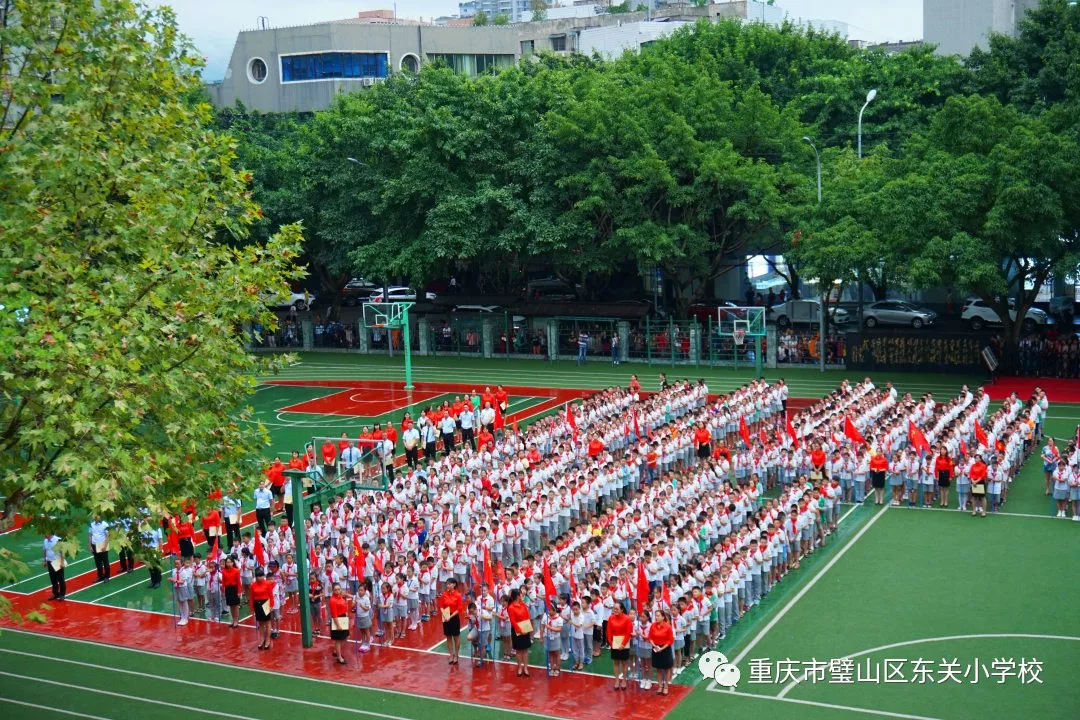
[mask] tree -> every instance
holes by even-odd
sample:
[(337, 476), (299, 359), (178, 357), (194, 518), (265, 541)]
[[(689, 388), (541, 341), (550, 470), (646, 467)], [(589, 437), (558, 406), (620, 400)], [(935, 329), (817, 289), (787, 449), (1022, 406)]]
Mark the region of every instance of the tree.
[(731, 259), (751, 246), (765, 243), (787, 212), (786, 195), (802, 185), (778, 162), (799, 143), (800, 127), (775, 107), (756, 85), (738, 91), (691, 64), (649, 53), (625, 57), (616, 67), (575, 85), (576, 94), (563, 110), (550, 112), (547, 121), (561, 164), (561, 176), (553, 180), (572, 216), (592, 227), (591, 234), (580, 239), (611, 260), (632, 259), (644, 274), (661, 265), (678, 288), (676, 303), (681, 317), (694, 299), (710, 293), (713, 280), (731, 268)]
[[(211, 129), (211, 108), (190, 101), (200, 88), (199, 63), (168, 8), (146, 9), (126, 0), (37, 0), (7, 3), (6, 24), (0, 31), (0, 69), (8, 80), (11, 100), (1, 117), (0, 188), (0, 282), (5, 306), (28, 311), (0, 313), (0, 477), (4, 522), (20, 513), (37, 532), (59, 532), (64, 553), (75, 553), (89, 518), (132, 519), (133, 547), (141, 547), (138, 533), (185, 498), (200, 498), (227, 479), (248, 476), (268, 437), (243, 404), (254, 390), (257, 376), (274, 370), (282, 361), (262, 361), (247, 353), (240, 323), (275, 324), (262, 295), (285, 290), (301, 240), (298, 227), (287, 227), (261, 245), (221, 241), (222, 231), (241, 239), (261, 211), (249, 200), (248, 176), (235, 168), (235, 142)], [(8, 555), (0, 556), (0, 581), (9, 582), (17, 561)]]
[[(914, 283), (922, 287), (937, 286), (953, 287), (981, 298), (1001, 317), (1006, 351), (1003, 363), (1007, 368), (1015, 362), (1017, 345), (1027, 312), (1043, 284), (1054, 272), (1075, 272), (1080, 255), (1080, 173), (1074, 161), (1080, 148), (1074, 138), (1052, 130), (1043, 119), (1022, 115), (1015, 108), (1001, 105), (996, 99), (977, 96), (952, 97), (934, 119), (927, 133), (914, 141), (902, 175), (888, 182), (879, 194), (882, 216), (888, 232), (909, 238), (909, 272)], [(1010, 300), (1016, 303), (1011, 313)]]
[(488, 23), (488, 16), (486, 11), (481, 10), (477, 10), (473, 17), (473, 26), (477, 27), (486, 26)]
[(547, 9), (548, 5), (547, 0), (530, 0), (531, 20), (535, 22), (545, 20), (547, 16)]
[(505, 13), (501, 13), (494, 16), (492, 21), (492, 25), (497, 26), (504, 26), (509, 24), (510, 20), (509, 16)]

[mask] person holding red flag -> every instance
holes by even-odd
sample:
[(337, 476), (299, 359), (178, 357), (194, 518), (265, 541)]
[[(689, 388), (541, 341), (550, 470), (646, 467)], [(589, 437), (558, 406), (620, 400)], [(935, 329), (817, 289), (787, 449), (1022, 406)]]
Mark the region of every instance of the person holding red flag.
[(630, 645), (633, 632), (633, 622), (631, 618), (625, 611), (621, 603), (615, 603), (612, 609), (612, 613), (607, 622), (606, 631), (606, 640), (611, 649), (611, 657), (614, 667), (614, 672), (616, 677), (614, 690), (627, 690), (627, 683), (626, 678), (630, 653)]

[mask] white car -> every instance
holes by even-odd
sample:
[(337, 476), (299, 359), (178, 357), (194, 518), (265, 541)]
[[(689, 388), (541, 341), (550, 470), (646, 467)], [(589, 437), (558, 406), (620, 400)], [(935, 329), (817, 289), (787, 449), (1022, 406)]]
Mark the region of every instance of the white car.
[[(794, 323), (820, 323), (820, 300), (812, 300), (789, 300), (784, 303), (772, 306), (767, 315), (767, 321), (776, 323), (780, 328), (785, 328)], [(833, 305), (828, 307), (828, 315), (834, 325), (845, 325), (850, 319), (850, 313), (845, 309)]]
[(264, 300), (270, 307), (281, 308), (293, 307), (298, 311), (303, 311), (307, 310), (315, 304), (316, 296), (310, 293), (292, 291), (287, 295), (283, 295), (279, 298), (272, 291), (268, 291), (262, 295)]
[[(978, 331), (989, 325), (1001, 325), (1001, 320), (997, 312), (980, 299), (974, 298), (967, 300), (963, 308), (961, 317), (972, 330)], [(1044, 311), (1038, 308), (1032, 307), (1027, 310), (1023, 322), (1023, 329), (1029, 332), (1038, 327), (1053, 324), (1053, 319)], [(1011, 319), (1016, 319), (1015, 302), (1011, 298), (1009, 302)]]
[[(403, 286), (392, 286), (387, 288), (388, 294), (388, 299), (384, 298), (382, 290), (372, 295), (368, 301), (377, 303), (388, 302), (404, 302), (411, 301), (415, 302), (417, 298), (417, 293), (414, 289)], [(433, 292), (425, 292), (424, 296), (427, 301), (432, 301), (436, 299), (437, 295)]]

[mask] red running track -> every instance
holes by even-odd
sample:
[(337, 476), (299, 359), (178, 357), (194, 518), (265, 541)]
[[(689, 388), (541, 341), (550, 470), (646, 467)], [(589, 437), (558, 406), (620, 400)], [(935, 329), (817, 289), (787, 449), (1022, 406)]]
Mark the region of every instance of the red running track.
[(992, 383), (983, 386), (992, 401), (999, 401), (1008, 397), (1010, 393), (1015, 392), (1022, 402), (1029, 399), (1033, 393), (1035, 387), (1039, 387), (1046, 393), (1050, 403), (1059, 402), (1080, 403), (1080, 381), (1067, 379), (1027, 377), (1002, 377), (997, 379)]
[[(192, 618), (188, 627), (177, 628), (171, 616), (73, 601), (54, 604), (44, 625), (25, 624), (19, 629), (182, 657), (223, 662), (231, 665), (448, 700), (578, 720), (607, 720), (614, 716), (629, 720), (655, 720), (665, 717), (692, 689), (674, 684), (668, 697), (635, 690), (613, 692), (611, 677), (565, 672), (558, 678), (548, 678), (543, 670), (533, 668), (531, 678), (517, 678), (513, 663), (488, 663), (482, 668), (472, 668), (463, 657), (461, 666), (448, 666), (446, 655), (405, 649), (376, 647), (370, 653), (354, 656), (346, 667), (338, 665), (328, 652), (329, 642), (321, 639), (310, 649), (303, 650), (299, 636), (283, 633), (270, 652), (258, 652), (251, 627), (232, 630), (225, 624)], [(16, 612), (25, 613), (38, 608), (38, 598), (5, 593)]]

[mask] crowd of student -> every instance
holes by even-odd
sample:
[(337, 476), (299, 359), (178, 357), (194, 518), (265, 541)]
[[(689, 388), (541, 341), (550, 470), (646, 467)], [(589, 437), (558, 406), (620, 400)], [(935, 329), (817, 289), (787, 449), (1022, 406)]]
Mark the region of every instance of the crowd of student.
[[(283, 613), (295, 613), (307, 601), (320, 631), (329, 630), (338, 662), (346, 663), (341, 644), (354, 633), (362, 653), (375, 644), (390, 646), (431, 621), (442, 621), (452, 664), (459, 662), (460, 634), (465, 631), (473, 662), (516, 656), (519, 675), (528, 675), (527, 650), (534, 640), (544, 643), (551, 674), (587, 666), (607, 648), (615, 662), (618, 689), (633, 675), (646, 690), (655, 679), (664, 694), (672, 669), (689, 664), (697, 652), (711, 648), (807, 556), (826, 544), (840, 519), (842, 503), (862, 502), (872, 488), (880, 505), (889, 486), (893, 504), (947, 505), (954, 485), (959, 508), (984, 516), (1006, 502), (1010, 481), (1040, 438), (1048, 402), (1040, 390), (1026, 404), (1013, 396), (988, 418), (989, 397), (966, 388), (947, 402), (901, 395), (891, 386), (847, 382), (818, 402), (789, 416), (787, 385), (756, 381), (712, 400), (703, 381), (669, 383), (662, 375), (660, 391), (644, 395), (635, 376), (628, 388), (610, 388), (520, 431), (501, 422), (508, 398), (501, 388), (458, 399), (393, 427), (364, 429), (364, 442), (380, 449), (376, 457), (391, 464), (400, 438), (409, 460), (385, 493), (347, 491), (299, 518), (310, 551), (309, 585), (301, 589), (293, 546), (291, 499), (278, 462), (254, 494), (260, 531), (241, 534), (239, 499), (217, 494), (200, 521), (210, 558), (195, 554), (195, 507), (188, 507), (170, 526), (165, 543), (157, 530), (146, 541), (175, 557), (171, 578), (182, 626), (193, 611), (238, 626), (241, 604), (250, 605), (259, 626), (260, 648), (270, 648)], [(289, 466), (330, 477), (365, 472), (357, 441), (344, 438), (290, 457)], [(1073, 442), (1063, 455), (1050, 440), (1042, 453), (1048, 494), (1080, 505), (1080, 453)], [(91, 543), (104, 546), (107, 577), (107, 527), (91, 527)], [(276, 510), (286, 510), (277, 527), (271, 520)]]

